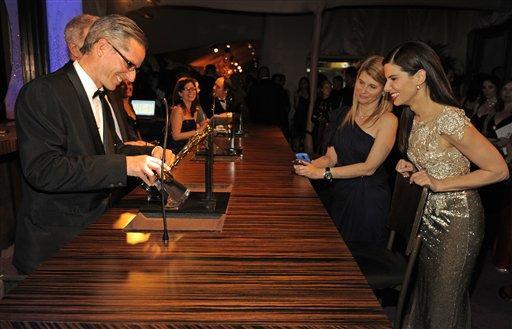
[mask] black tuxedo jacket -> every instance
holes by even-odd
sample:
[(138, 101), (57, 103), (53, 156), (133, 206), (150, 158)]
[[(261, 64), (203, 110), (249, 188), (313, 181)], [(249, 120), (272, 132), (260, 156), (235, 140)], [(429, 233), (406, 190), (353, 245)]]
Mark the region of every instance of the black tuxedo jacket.
[(127, 184), (126, 155), (147, 154), (151, 153), (151, 148), (131, 146), (120, 146), (113, 155), (105, 155), (93, 113), (85, 91), (73, 65), (66, 65), (55, 73), (35, 79), (24, 86), (19, 94), (16, 105), (16, 120), (21, 167), (23, 176), (22, 185), (22, 205), (17, 218), (16, 245), (13, 263), (20, 272), (28, 274), (93, 221), (102, 215), (107, 206), (110, 188)]
[(207, 109), (203, 109), (203, 110), (209, 119), (210, 118), (215, 114), (219, 114), (229, 112), (233, 112), (233, 102), (231, 97), (227, 97), (226, 100), (226, 109), (223, 108), (221, 104), (219, 99), (215, 97), (212, 105), (211, 107)]

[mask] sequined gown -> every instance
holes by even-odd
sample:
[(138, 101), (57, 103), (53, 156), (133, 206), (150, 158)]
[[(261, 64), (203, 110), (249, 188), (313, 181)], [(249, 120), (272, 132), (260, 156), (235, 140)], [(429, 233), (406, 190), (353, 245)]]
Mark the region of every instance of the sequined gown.
[[(478, 193), (473, 189), (454, 192), (430, 193), (426, 206), (421, 231), (424, 241), (418, 258), (418, 274), (407, 328), (415, 329), (430, 328), (434, 329), (453, 328), (471, 328), (468, 288), (484, 233), (483, 211)], [(428, 174), (438, 179), (468, 174), (470, 170), (470, 161), (454, 147), (444, 148), (441, 144), (441, 134), (452, 135), (462, 140), (465, 127), (471, 124), (461, 109), (445, 107), (443, 111), (432, 120), (425, 122), (414, 122), (409, 139), (408, 157), (420, 169), (426, 170)]]

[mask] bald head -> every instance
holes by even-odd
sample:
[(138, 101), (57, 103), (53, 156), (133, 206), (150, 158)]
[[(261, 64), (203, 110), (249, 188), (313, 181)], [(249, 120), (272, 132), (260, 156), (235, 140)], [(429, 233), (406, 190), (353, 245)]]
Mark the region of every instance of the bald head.
[(216, 80), (213, 88), (215, 96), (216, 97), (220, 99), (225, 99), (231, 87), (231, 82), (228, 78), (220, 77)]

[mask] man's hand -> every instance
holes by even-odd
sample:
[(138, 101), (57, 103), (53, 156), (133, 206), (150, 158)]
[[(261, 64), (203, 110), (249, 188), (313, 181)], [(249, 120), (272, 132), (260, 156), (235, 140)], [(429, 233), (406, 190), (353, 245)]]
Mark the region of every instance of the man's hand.
[[(169, 165), (173, 163), (175, 158), (175, 156), (173, 152), (169, 149), (166, 149), (165, 156), (165, 164)], [(156, 146), (152, 151), (152, 156), (159, 159), (162, 159), (163, 152), (163, 148), (159, 146)]]
[[(138, 156), (127, 156), (126, 159), (127, 171), (127, 175), (141, 178), (145, 183), (151, 186), (155, 183), (157, 177), (156, 174), (160, 175), (160, 171), (162, 162), (158, 158), (146, 155), (142, 155)], [(164, 169), (167, 170), (171, 169), (165, 164)]]
[(130, 141), (124, 142), (125, 145), (142, 146), (155, 146), (154, 144), (147, 142), (146, 142), (142, 140), (139, 140), (135, 141)]

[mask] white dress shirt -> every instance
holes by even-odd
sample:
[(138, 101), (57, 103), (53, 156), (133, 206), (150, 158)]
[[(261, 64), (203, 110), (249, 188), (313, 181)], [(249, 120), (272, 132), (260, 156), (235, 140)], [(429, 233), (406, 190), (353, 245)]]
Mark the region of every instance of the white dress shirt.
[[(81, 66), (77, 60), (73, 64), (80, 80), (85, 90), (94, 115), (100, 137), (103, 143), (103, 121), (102, 106), (99, 97), (93, 98), (94, 93), (99, 89), (94, 82)], [(107, 97), (107, 101), (109, 105), (114, 121), (115, 126), (115, 130), (120, 139), (122, 140), (122, 138), (116, 116), (109, 102)]]

